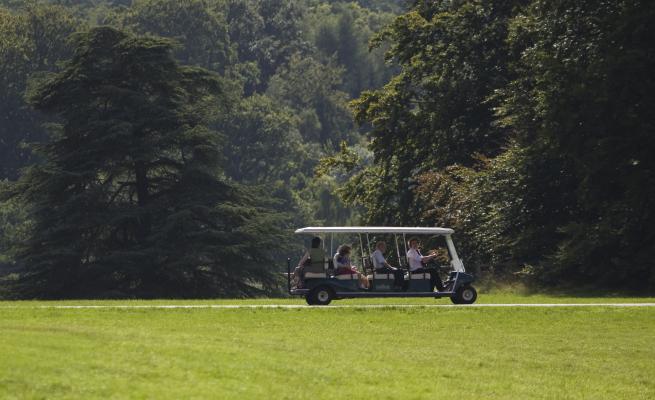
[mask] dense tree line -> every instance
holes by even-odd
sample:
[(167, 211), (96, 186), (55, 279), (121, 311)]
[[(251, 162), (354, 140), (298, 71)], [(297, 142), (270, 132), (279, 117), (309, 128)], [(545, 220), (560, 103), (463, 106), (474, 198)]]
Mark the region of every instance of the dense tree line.
[(446, 225), (457, 229), (467, 267), (528, 277), (535, 282), (645, 289), (655, 287), (654, 171), (653, 92), (655, 5), (643, 0), (600, 1), (544, 0), (439, 1), (201, 0), (0, 0), (0, 264), (14, 296), (203, 296), (265, 293), (274, 290), (273, 266), (291, 246), (283, 231), (300, 224)]
[(0, 173), (2, 200), (0, 211), (0, 266), (12, 296), (60, 297), (129, 296), (206, 296), (266, 293), (276, 290), (273, 272), (293, 247), (287, 232), (294, 225), (318, 223), (344, 223), (355, 216), (333, 193), (336, 181), (328, 176), (314, 180), (314, 169), (320, 159), (334, 151), (342, 140), (357, 147), (362, 140), (346, 103), (366, 89), (375, 88), (391, 76), (392, 70), (384, 61), (382, 51), (368, 52), (368, 43), (374, 32), (391, 21), (400, 6), (393, 0), (364, 3), (303, 0), (169, 0), (101, 1), (0, 1), (1, 110), (0, 139)]
[(654, 120), (651, 111), (655, 98), (654, 71), (655, 4), (637, 0), (614, 1), (508, 1), (419, 1), (376, 38), (391, 45), (387, 56), (400, 64), (400, 71), (380, 89), (366, 92), (352, 104), (357, 120), (369, 129), (374, 162), (362, 163), (358, 152), (344, 147), (338, 155), (325, 160), (321, 169), (350, 174), (349, 182), (339, 191), (347, 202), (364, 207), (366, 224), (432, 224), (453, 226), (463, 238), (469, 266), (522, 274), (541, 282), (637, 289), (655, 288), (655, 236), (653, 207), (655, 203)]

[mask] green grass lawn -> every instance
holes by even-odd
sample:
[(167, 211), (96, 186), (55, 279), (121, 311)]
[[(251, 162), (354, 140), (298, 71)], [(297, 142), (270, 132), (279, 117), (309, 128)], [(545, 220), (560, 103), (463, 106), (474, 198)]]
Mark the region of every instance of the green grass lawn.
[[(59, 305), (164, 305), (196, 305), (229, 304), (238, 305), (245, 304), (252, 305), (267, 304), (294, 304), (303, 305), (307, 303), (301, 297), (288, 298), (233, 299), (197, 300), (164, 299), (160, 300), (88, 300), (82, 301), (76, 300), (54, 301), (0, 301), (0, 309), (4, 307), (24, 307), (31, 308), (35, 307)], [(538, 303), (635, 303), (655, 303), (655, 297), (644, 296), (640, 297), (630, 297), (620, 293), (614, 294), (574, 296), (570, 295), (538, 294), (520, 294), (496, 290), (491, 293), (481, 292), (475, 304), (512, 304), (519, 303), (523, 304)], [(448, 298), (437, 299), (431, 298), (372, 298), (370, 299), (350, 299), (333, 301), (332, 305), (384, 304), (388, 305), (399, 304), (413, 304), (426, 305), (441, 304), (445, 305), (452, 304)]]
[[(32, 302), (0, 302), (0, 398), (157, 398), (263, 398), (267, 399), (290, 398), (404, 398), (563, 399), (655, 399), (655, 308), (588, 307), (584, 308), (334, 308), (175, 309), (62, 309), (34, 307), (57, 304), (267, 304), (298, 303), (302, 301), (273, 299), (244, 301)], [(611, 302), (654, 301), (650, 298), (576, 298), (499, 294), (480, 297), (480, 302)], [(384, 300), (347, 300), (335, 304), (403, 303), (435, 304), (433, 299), (392, 299)], [(436, 304), (449, 304), (446, 298)]]

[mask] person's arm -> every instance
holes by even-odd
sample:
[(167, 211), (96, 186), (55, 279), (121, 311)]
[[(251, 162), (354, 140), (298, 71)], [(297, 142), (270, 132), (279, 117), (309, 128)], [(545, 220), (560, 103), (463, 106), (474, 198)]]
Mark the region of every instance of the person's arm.
[(340, 268), (344, 266), (343, 263), (340, 262), (340, 258), (338, 254), (335, 254), (333, 258), (333, 260), (334, 268), (336, 269)]
[(430, 255), (421, 257), (421, 261), (422, 263), (426, 263), (431, 260), (437, 257), (437, 255), (436, 254), (432, 254)]
[(304, 265), (309, 258), (309, 251), (306, 251), (306, 252), (299, 262), (298, 267), (300, 267), (304, 266)]
[(373, 258), (375, 259), (374, 265), (378, 265), (378, 268), (387, 267), (392, 268), (386, 260), (384, 256), (380, 250), (376, 250), (373, 254)]

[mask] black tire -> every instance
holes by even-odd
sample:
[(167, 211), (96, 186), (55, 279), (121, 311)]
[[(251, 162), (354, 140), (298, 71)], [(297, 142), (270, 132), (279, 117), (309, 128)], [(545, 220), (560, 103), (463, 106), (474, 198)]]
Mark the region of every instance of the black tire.
[(334, 297), (334, 291), (330, 287), (326, 286), (319, 286), (311, 291), (308, 295), (307, 300), (308, 304), (313, 305), (327, 305), (331, 302)]
[(313, 301), (313, 299), (311, 295), (312, 294), (307, 294), (305, 297), (305, 299), (308, 305), (315, 305)]
[(469, 285), (464, 285), (459, 287), (451, 298), (451, 301), (455, 304), (472, 304), (476, 301), (477, 297), (477, 292), (473, 286)]

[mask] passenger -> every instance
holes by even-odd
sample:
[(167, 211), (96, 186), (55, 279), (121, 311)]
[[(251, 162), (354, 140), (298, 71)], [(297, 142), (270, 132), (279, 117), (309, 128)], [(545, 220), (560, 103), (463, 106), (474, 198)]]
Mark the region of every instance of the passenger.
[(313, 265), (319, 269), (324, 268), (324, 264), (326, 259), (325, 251), (321, 247), (321, 239), (318, 237), (313, 237), (311, 244), (311, 248), (306, 251), (294, 271), (294, 282), (296, 288), (302, 288), (304, 285), (306, 267), (312, 267)]
[(383, 274), (394, 273), (394, 286), (397, 288), (404, 288), (404, 270), (399, 268), (392, 267), (385, 259), (384, 254), (386, 251), (386, 242), (382, 241), (378, 241), (376, 244), (376, 250), (371, 254), (371, 258), (374, 269), (374, 272)]
[(356, 274), (358, 277), (360, 288), (368, 289), (370, 285), (367, 277), (360, 273), (355, 266), (353, 266), (350, 259), (351, 247), (347, 245), (341, 245), (338, 249), (337, 253), (335, 253), (334, 258), (335, 275)]
[(419, 239), (415, 237), (409, 240), (409, 246), (410, 248), (407, 253), (407, 257), (409, 264), (410, 273), (430, 273), (431, 289), (432, 291), (436, 285), (439, 292), (444, 290), (443, 284), (437, 270), (433, 268), (426, 268), (424, 264), (438, 256), (435, 253), (427, 256), (422, 255), (419, 249)]

